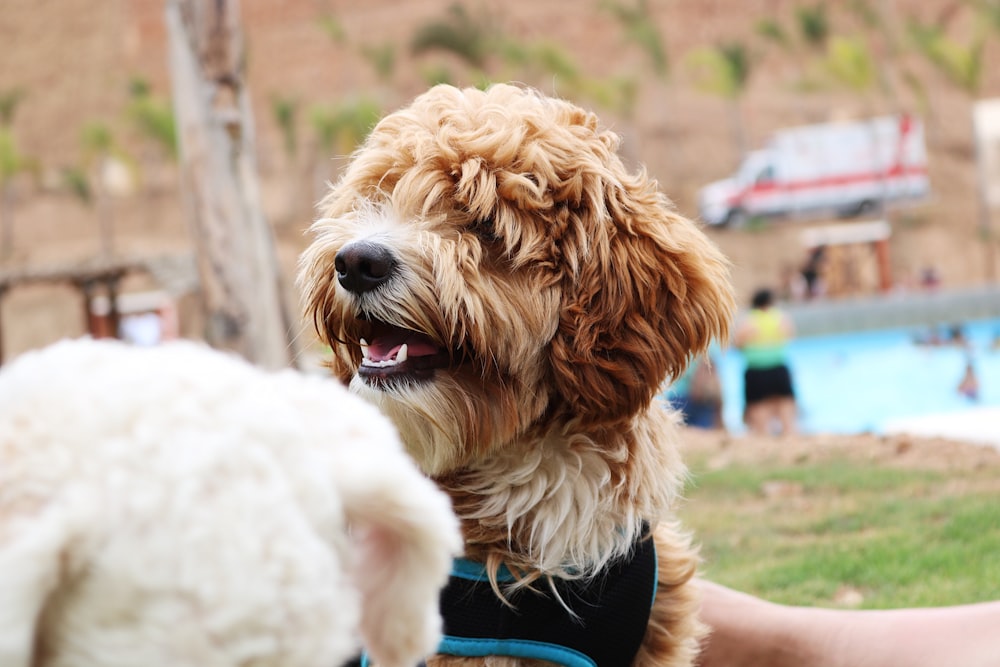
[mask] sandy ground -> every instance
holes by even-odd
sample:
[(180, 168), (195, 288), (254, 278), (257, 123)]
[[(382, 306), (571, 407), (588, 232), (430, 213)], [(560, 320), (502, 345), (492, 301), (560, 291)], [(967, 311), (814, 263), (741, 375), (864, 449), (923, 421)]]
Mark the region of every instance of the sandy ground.
[(836, 458), (900, 468), (937, 470), (960, 475), (964, 471), (979, 470), (984, 468), (995, 469), (1000, 473), (1000, 451), (997, 447), (974, 444), (947, 437), (936, 437), (927, 435), (895, 434), (880, 436), (871, 434), (843, 435), (822, 434), (781, 437), (734, 436), (723, 431), (688, 428), (684, 433), (682, 448), (689, 459), (697, 457), (706, 459), (710, 468), (719, 468), (737, 464), (751, 465), (764, 460), (786, 465), (819, 464)]
[(959, 414), (932, 414), (904, 419), (891, 420), (885, 426), (886, 433), (896, 435), (913, 435), (927, 437), (947, 438), (1000, 449), (1000, 407), (982, 407), (964, 411)]

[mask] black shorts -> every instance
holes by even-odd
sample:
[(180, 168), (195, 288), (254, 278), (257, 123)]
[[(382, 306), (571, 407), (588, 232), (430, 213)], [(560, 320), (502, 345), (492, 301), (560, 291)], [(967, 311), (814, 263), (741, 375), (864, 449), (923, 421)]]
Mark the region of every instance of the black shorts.
[(744, 390), (745, 404), (749, 405), (770, 398), (794, 398), (790, 371), (786, 365), (780, 365), (775, 367), (765, 368), (748, 368), (744, 375)]

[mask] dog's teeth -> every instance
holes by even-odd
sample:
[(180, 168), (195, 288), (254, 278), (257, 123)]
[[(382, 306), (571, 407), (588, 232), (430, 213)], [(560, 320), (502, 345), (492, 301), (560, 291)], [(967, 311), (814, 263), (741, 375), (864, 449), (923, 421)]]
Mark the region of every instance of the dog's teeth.
[(363, 356), (361, 365), (379, 368), (394, 366), (406, 361), (408, 357), (408, 348), (407, 344), (401, 345), (393, 358), (389, 358), (378, 360), (373, 360), (370, 355), (368, 342), (362, 338), (359, 341)]

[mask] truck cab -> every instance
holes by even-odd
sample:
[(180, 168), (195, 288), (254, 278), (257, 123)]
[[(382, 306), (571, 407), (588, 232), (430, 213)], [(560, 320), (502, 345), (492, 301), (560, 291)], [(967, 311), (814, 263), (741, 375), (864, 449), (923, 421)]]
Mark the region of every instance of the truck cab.
[(710, 225), (739, 226), (751, 217), (762, 215), (779, 215), (786, 205), (779, 184), (778, 166), (773, 151), (762, 149), (748, 154), (733, 176), (710, 183), (700, 190), (699, 205), (701, 218)]

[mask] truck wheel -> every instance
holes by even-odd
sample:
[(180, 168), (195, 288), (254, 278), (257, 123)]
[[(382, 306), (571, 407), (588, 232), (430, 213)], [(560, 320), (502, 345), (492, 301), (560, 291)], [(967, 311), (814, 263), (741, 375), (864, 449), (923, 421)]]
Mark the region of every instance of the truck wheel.
[(859, 217), (871, 214), (877, 210), (877, 202), (873, 200), (863, 200), (854, 207), (852, 213), (853, 217)]
[(740, 228), (744, 226), (748, 219), (746, 212), (742, 209), (736, 208), (738, 209), (731, 209), (727, 214), (723, 222), (723, 226), (727, 228)]

